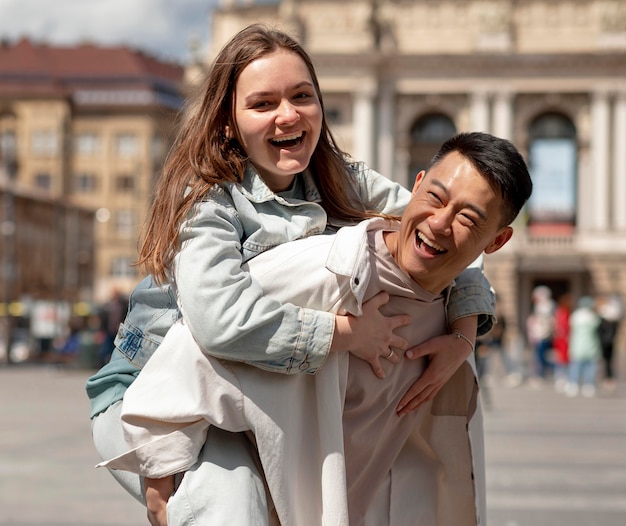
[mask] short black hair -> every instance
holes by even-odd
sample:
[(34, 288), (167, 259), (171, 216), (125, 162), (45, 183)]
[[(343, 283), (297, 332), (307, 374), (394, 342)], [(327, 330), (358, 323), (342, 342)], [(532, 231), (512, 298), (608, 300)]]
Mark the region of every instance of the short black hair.
[(502, 226), (512, 223), (532, 193), (533, 184), (525, 161), (517, 149), (510, 141), (483, 132), (467, 132), (458, 134), (447, 140), (432, 159), (427, 171), (432, 167), (442, 161), (444, 157), (453, 152), (457, 152), (470, 161), (479, 173), (486, 178), (493, 189), (503, 197)]

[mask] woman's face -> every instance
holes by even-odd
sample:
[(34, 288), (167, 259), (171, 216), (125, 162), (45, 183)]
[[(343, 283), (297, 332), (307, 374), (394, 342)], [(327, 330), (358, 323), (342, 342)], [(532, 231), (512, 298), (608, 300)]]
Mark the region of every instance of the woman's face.
[(290, 186), (295, 175), (307, 167), (320, 137), (322, 121), (322, 108), (306, 64), (296, 53), (280, 50), (255, 60), (242, 70), (236, 85), (234, 115), (241, 145), (269, 188), (275, 192), (283, 191)]

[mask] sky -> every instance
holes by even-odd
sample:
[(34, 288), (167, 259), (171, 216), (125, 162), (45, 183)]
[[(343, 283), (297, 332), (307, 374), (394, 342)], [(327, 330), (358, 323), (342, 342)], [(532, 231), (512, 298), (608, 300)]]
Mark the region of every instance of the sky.
[(207, 50), (210, 28), (210, 14), (220, 0), (0, 0), (0, 38), (12, 42), (22, 37), (27, 37), (35, 42), (62, 45), (72, 45), (85, 42), (103, 45), (124, 45), (147, 52), (155, 57), (169, 61), (186, 62), (191, 58), (190, 43), (193, 39), (198, 39), (203, 56)]

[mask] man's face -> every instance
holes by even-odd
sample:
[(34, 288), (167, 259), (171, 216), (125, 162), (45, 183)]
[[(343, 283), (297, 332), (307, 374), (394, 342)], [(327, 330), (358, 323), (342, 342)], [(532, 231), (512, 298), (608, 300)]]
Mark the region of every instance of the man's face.
[(488, 183), (465, 157), (452, 151), (426, 173), (422, 171), (418, 174), (414, 188), (412, 198), (403, 215), (399, 232), (387, 234), (386, 240), (392, 254), (401, 268), (423, 288), (438, 294), (472, 262), (484, 251), (489, 254), (499, 249), (511, 238), (512, 230), (510, 226), (500, 227), (502, 199), (495, 193)]

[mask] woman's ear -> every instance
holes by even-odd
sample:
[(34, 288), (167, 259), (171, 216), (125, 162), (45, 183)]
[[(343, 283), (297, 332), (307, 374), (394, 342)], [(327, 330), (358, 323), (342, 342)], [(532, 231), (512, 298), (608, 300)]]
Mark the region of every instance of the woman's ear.
[(227, 125), (226, 127), (225, 125), (225, 137), (230, 140), (234, 138), (231, 127)]

